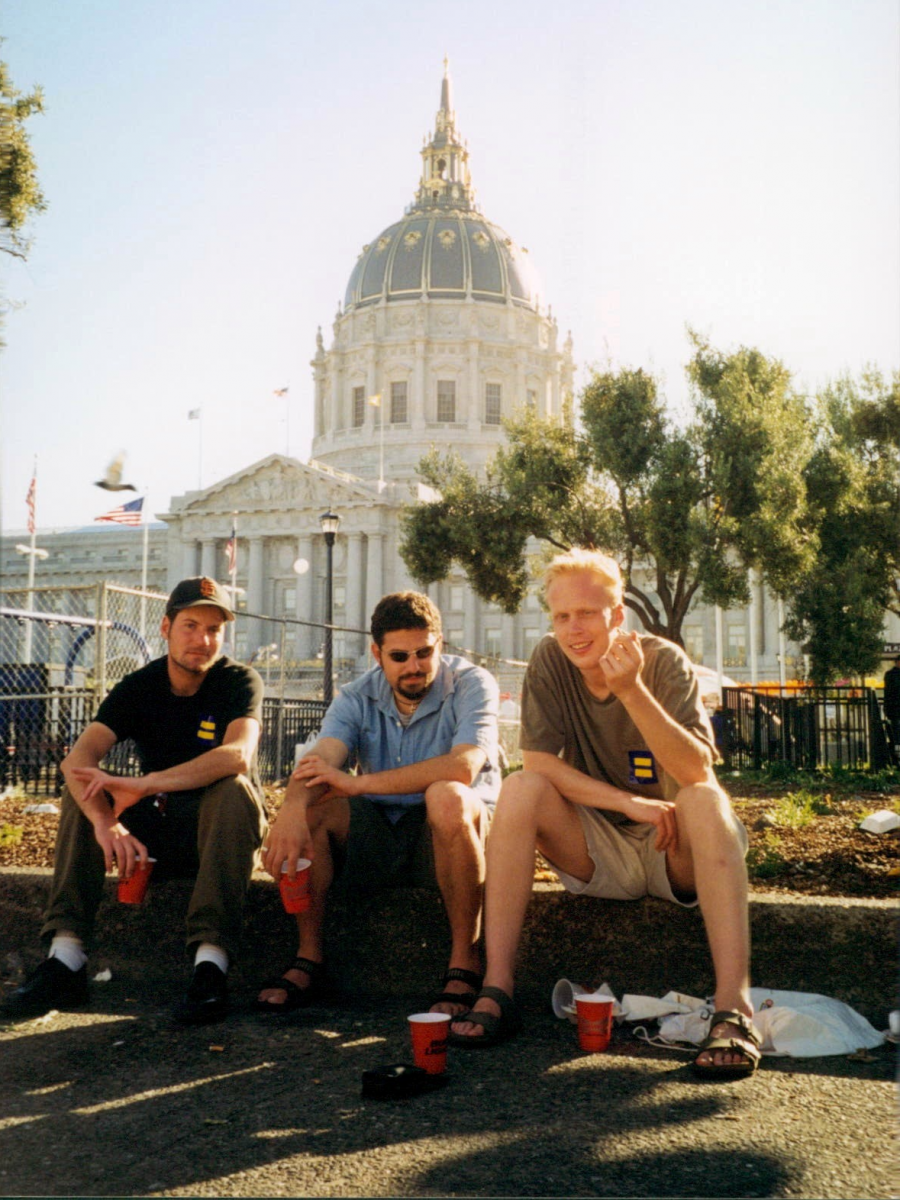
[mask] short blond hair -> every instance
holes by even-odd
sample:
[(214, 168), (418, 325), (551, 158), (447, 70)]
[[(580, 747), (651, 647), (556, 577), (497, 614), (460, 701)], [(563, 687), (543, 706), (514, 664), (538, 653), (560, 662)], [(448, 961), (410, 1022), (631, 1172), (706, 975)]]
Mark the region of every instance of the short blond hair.
[(551, 584), (561, 576), (586, 571), (596, 576), (611, 595), (615, 605), (622, 604), (624, 595), (624, 583), (619, 565), (614, 559), (600, 551), (577, 547), (571, 549), (553, 558), (547, 567), (544, 576), (544, 589), (545, 595)]

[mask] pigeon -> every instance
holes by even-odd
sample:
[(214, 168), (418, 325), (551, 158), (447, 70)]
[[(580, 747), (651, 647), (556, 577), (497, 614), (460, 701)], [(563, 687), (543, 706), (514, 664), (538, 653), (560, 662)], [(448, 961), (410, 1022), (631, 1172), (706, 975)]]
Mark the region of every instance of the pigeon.
[(109, 464), (104, 479), (95, 481), (95, 485), (105, 490), (111, 491), (130, 490), (134, 491), (138, 490), (133, 484), (121, 482), (125, 457), (125, 452), (120, 452)]

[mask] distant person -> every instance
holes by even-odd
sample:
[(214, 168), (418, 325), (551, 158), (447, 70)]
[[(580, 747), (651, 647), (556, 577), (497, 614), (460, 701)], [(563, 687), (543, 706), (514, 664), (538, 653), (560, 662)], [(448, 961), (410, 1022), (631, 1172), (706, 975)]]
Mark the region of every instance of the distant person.
[[(7, 1014), (31, 1016), (84, 1004), (88, 999), (86, 957), (106, 872), (117, 866), (120, 878), (129, 878), (150, 856), (158, 859), (152, 879), (177, 873), (197, 876), (187, 911), (187, 944), (195, 962), (191, 981), (174, 1017), (190, 1025), (220, 1019), (227, 1013), (227, 970), (241, 931), (243, 902), (266, 823), (255, 757), (261, 728), (262, 682), (255, 670), (221, 656), (226, 623), (235, 619), (225, 592), (212, 578), (195, 577), (180, 581), (169, 597), (161, 627), (168, 653), (121, 680), (111, 691), (62, 764), (64, 782), (51, 892), (42, 934), (50, 943), (49, 956), (4, 1002)], [(133, 738), (143, 773), (137, 777), (116, 776), (100, 769), (100, 762), (117, 742)]]
[(714, 775), (715, 743), (691, 662), (678, 646), (655, 636), (624, 632), (623, 582), (618, 565), (601, 552), (574, 550), (553, 559), (545, 575), (545, 593), (554, 631), (537, 645), (528, 665), (523, 689), (521, 743), (525, 770), (505, 779), (487, 848), (485, 988), (471, 1011), (452, 1022), (451, 1041), (457, 1046), (486, 1047), (515, 1033), (520, 1019), (513, 995), (516, 951), (533, 885), (535, 845), (555, 870), (567, 891), (623, 901), (653, 895), (684, 906), (700, 905), (712, 953), (716, 987), (710, 1033), (693, 1062), (697, 1073), (715, 1078), (751, 1073), (761, 1056), (749, 995), (749, 945), (745, 832)]
[(883, 705), (885, 717), (889, 723), (892, 733), (892, 738), (895, 748), (900, 744), (900, 654), (894, 660), (894, 666), (887, 670), (884, 677)]
[[(311, 907), (297, 916), (298, 956), (285, 971), (263, 984), (256, 1006), (266, 1012), (283, 1013), (328, 997), (322, 930), (328, 892), (336, 874), (356, 893), (367, 894), (379, 886), (437, 885), (444, 901), (451, 932), (450, 966), (430, 1007), (452, 1014), (468, 1009), (482, 983), (479, 949), (484, 877), (484, 840), (501, 779), (498, 767), (498, 687), (491, 674), (460, 657), (441, 654), (442, 628), (440, 613), (427, 596), (414, 592), (387, 594), (371, 615), (372, 652), (377, 665), (343, 689), (326, 713), (317, 743), (298, 763), (266, 842), (265, 867), (277, 880), (286, 862), (292, 876), (299, 857), (310, 858)], [(356, 764), (356, 775), (341, 768)]]

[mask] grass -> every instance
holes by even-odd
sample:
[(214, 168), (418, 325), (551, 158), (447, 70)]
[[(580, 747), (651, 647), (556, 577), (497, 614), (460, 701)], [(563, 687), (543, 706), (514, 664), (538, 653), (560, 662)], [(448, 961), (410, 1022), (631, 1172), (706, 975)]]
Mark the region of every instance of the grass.
[(833, 811), (830, 807), (831, 793), (820, 796), (802, 788), (795, 792), (789, 792), (777, 800), (769, 812), (776, 825), (792, 828), (801, 828), (812, 823), (817, 817)]
[(771, 831), (767, 831), (762, 839), (761, 844), (750, 849), (746, 858), (747, 869), (750, 877), (756, 879), (767, 879), (776, 877), (784, 871), (786, 864), (785, 860), (779, 851), (782, 843), (780, 838)]

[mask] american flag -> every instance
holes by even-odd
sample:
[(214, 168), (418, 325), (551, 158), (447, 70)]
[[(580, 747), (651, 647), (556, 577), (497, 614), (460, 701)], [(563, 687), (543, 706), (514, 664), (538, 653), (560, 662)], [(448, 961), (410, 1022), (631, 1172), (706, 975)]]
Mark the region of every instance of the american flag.
[(142, 508), (144, 501), (144, 497), (140, 497), (95, 518), (95, 521), (105, 521), (138, 527), (142, 522)]
[(233, 575), (236, 569), (237, 541), (236, 529), (233, 526), (231, 536), (225, 546), (228, 568), (228, 574)]
[(273, 394), (277, 397), (283, 397), (287, 395), (289, 391), (289, 387), (283, 387), (285, 388), (276, 389)]
[(36, 530), (35, 517), (36, 495), (36, 474), (33, 474), (26, 496), (26, 502), (28, 514), (27, 529), (29, 534), (34, 534)]

